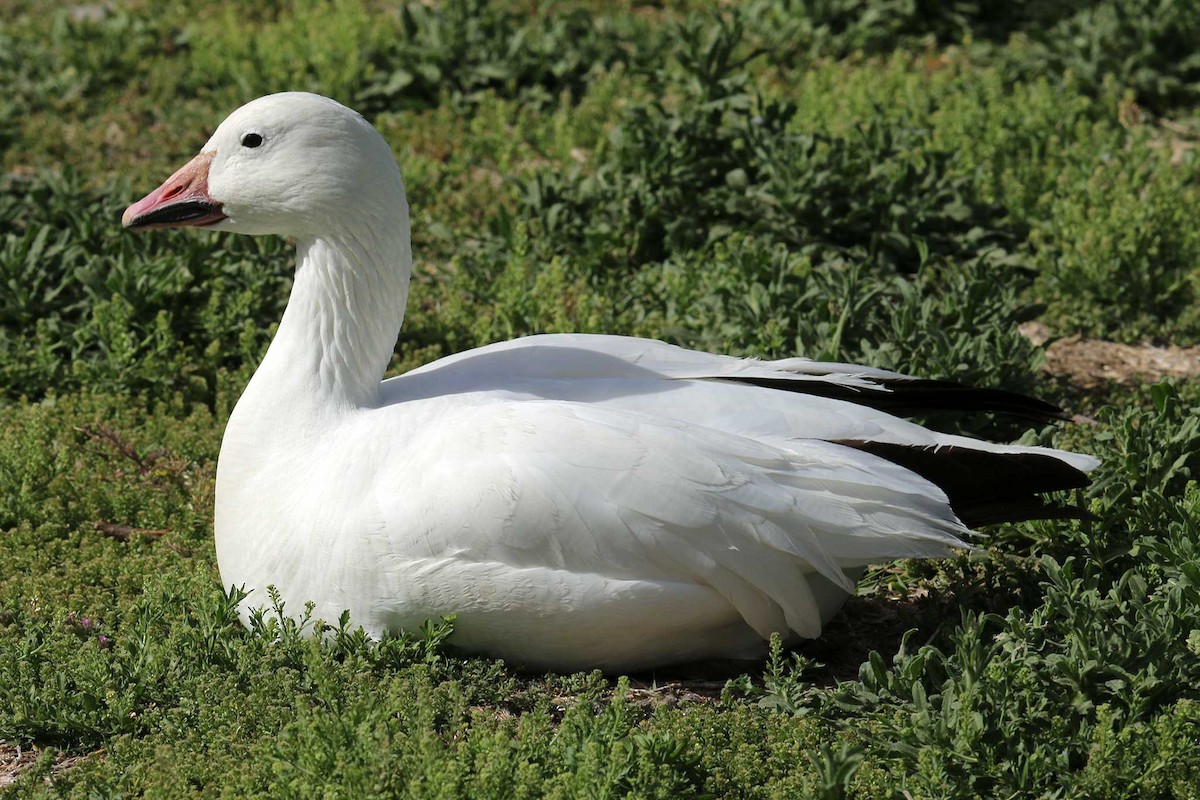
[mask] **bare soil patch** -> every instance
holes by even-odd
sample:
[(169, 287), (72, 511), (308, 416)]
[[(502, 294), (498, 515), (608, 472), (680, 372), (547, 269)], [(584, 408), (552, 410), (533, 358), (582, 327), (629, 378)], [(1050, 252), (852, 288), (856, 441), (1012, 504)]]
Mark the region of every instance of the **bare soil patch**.
[[(1200, 376), (1200, 346), (1187, 347), (1144, 345), (1130, 345), (1073, 336), (1048, 343), (1045, 370), (1086, 390), (1107, 383), (1126, 383), (1138, 381), (1154, 381), (1164, 378), (1186, 378)], [(1050, 333), (1046, 326), (1036, 321), (1021, 326), (1021, 332), (1037, 345), (1049, 341)]]
[[(35, 766), (45, 750), (37, 747), (22, 747), (10, 742), (0, 741), (0, 792), (17, 781), (22, 774)], [(100, 750), (91, 753), (71, 755), (60, 751), (54, 752), (52, 765), (47, 781), (52, 781), (54, 777), (71, 768), (83, 760), (104, 751)]]

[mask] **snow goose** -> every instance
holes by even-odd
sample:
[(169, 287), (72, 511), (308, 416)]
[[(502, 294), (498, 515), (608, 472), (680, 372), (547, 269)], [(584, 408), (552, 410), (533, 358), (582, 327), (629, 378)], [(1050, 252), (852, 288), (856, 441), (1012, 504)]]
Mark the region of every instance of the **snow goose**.
[(1012, 393), (975, 389), (859, 366), (795, 359), (767, 362), (690, 351), (657, 341), (602, 335), (542, 335), (501, 343), (441, 359), (402, 376), (381, 381), (401, 328), (411, 271), (408, 207), (400, 171), (384, 140), (362, 116), (329, 99), (303, 92), (260, 97), (229, 115), (196, 157), (124, 214), (124, 226), (134, 229), (180, 226), (293, 237), (298, 250), (293, 289), (275, 338), (229, 419), (219, 458), (215, 526), (218, 565), (224, 586), (249, 589), (241, 614), (267, 604), (266, 587), (275, 586), (293, 612), (312, 600), (317, 616), (331, 621), (346, 609), (374, 636), (449, 614), (457, 616), (452, 642), (537, 669), (627, 671), (698, 659), (758, 657), (771, 634), (814, 638), (851, 592), (864, 564), (905, 557), (937, 557), (965, 545), (974, 525), (1063, 513), (1039, 493), (1084, 486), (1094, 458), (1050, 449), (1000, 445), (934, 432), (895, 415), (937, 409), (999, 410), (1045, 418), (1058, 409)]

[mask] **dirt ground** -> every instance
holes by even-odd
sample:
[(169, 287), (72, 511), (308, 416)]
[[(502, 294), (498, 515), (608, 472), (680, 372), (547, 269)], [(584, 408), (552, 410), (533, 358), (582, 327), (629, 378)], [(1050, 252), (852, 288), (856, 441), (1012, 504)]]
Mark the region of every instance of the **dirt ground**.
[[(0, 793), (16, 782), (21, 774), (34, 767), (45, 750), (34, 747), (20, 747), (9, 742), (0, 741)], [(74, 766), (84, 759), (104, 751), (100, 750), (92, 753), (71, 755), (58, 751), (53, 752), (49, 775), (46, 777), (47, 783), (60, 773)]]
[[(1072, 336), (1050, 342), (1047, 348), (1045, 369), (1053, 375), (1063, 377), (1080, 388), (1089, 389), (1110, 382), (1124, 383), (1138, 380), (1155, 381), (1164, 378), (1182, 378), (1200, 376), (1200, 346), (1186, 347), (1143, 345), (1129, 345)], [(1043, 344), (1050, 340), (1050, 331), (1042, 323), (1030, 322), (1021, 326), (1021, 332), (1036, 344)]]

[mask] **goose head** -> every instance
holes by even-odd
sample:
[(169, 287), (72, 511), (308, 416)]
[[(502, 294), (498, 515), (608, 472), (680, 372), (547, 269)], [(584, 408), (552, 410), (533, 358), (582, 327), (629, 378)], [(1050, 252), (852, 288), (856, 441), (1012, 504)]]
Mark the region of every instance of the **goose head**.
[(252, 234), (279, 234), (302, 238), (320, 238), (335, 234), (340, 226), (354, 222), (397, 225), (396, 214), (406, 209), (403, 185), (397, 165), (386, 142), (362, 116), (329, 98), (302, 92), (288, 92), (261, 97), (239, 108), (221, 123), (199, 154), (147, 196), (128, 207), (123, 216), (124, 227), (137, 230), (190, 226)]

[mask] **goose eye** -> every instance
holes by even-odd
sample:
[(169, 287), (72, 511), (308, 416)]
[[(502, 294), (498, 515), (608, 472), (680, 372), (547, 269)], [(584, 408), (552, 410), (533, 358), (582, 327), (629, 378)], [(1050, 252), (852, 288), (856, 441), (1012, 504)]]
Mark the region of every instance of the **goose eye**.
[(264, 142), (263, 138), (260, 134), (251, 132), (243, 135), (241, 139), (242, 146), (249, 148), (257, 148)]

